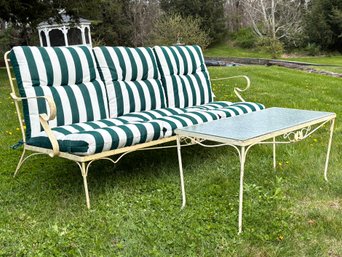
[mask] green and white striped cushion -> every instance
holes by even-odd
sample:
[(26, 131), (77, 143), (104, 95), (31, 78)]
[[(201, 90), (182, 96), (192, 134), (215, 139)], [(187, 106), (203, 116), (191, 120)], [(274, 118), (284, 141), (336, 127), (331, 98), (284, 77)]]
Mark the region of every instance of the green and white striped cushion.
[(165, 97), (162, 85), (160, 79), (160, 74), (157, 65), (155, 56), (151, 48), (137, 47), (139, 48), (117, 47), (94, 47), (94, 51), (97, 61), (99, 71), (107, 89), (109, 102), (110, 117), (117, 117), (132, 112), (136, 112), (157, 109), (166, 107)]
[[(168, 108), (137, 113), (132, 113), (116, 118), (111, 118), (56, 127), (51, 130), (58, 140), (61, 151), (82, 155), (87, 155), (118, 148), (159, 139), (159, 138), (173, 136), (175, 129), (211, 121), (223, 118), (235, 116), (264, 109), (263, 105), (256, 103), (247, 102), (241, 103), (232, 103), (231, 105), (223, 107), (224, 102), (218, 102), (207, 105), (208, 109), (198, 110), (194, 108)], [(50, 142), (45, 132), (42, 132), (38, 135), (28, 140), (27, 144), (47, 148), (51, 148)]]
[(164, 132), (164, 137), (169, 137), (175, 134), (174, 131), (176, 129), (203, 123), (208, 122), (215, 120), (217, 120), (220, 118), (217, 114), (213, 113), (210, 111), (195, 111), (193, 112), (185, 113), (177, 115), (170, 116), (157, 119), (154, 121), (161, 121), (163, 122)]
[(155, 46), (153, 49), (156, 55), (158, 66), (161, 72), (162, 80), (166, 95), (168, 107), (181, 107), (179, 108), (194, 106), (208, 103), (213, 101), (213, 95), (210, 82), (209, 74), (205, 65), (201, 47), (194, 45), (196, 46)]
[[(57, 110), (57, 118), (49, 122), (51, 127), (102, 119), (108, 117), (108, 110), (106, 94), (104, 85), (100, 78), (97, 70), (94, 56), (92, 52), (91, 48), (85, 46), (65, 47), (35, 47), (24, 46), (13, 48), (10, 55), (11, 61), (18, 84), (20, 95), (24, 97), (43, 96), (52, 96), (56, 104)], [(48, 108), (46, 101), (42, 99), (30, 99), (23, 101), (24, 117), (25, 118), (27, 138), (33, 137), (39, 134), (42, 130), (39, 121), (39, 114), (47, 112)]]
[(221, 118), (227, 118), (235, 116), (253, 112), (258, 111), (265, 109), (265, 106), (261, 104), (257, 103), (247, 102), (237, 102), (239, 103), (234, 103), (227, 107), (219, 109), (211, 110), (210, 109), (211, 112), (216, 114)]
[(186, 108), (186, 113), (156, 119), (153, 121), (160, 120), (164, 122), (164, 137), (175, 135), (174, 131), (175, 129), (203, 123), (224, 118), (240, 115), (256, 111), (259, 111), (265, 108), (262, 104), (247, 102), (249, 103), (235, 103), (230, 105), (223, 108), (215, 109), (200, 110), (196, 110), (192, 108)]
[[(52, 130), (58, 140), (60, 151), (81, 155), (89, 155), (106, 151), (120, 148), (159, 139), (163, 137), (162, 122), (158, 121), (126, 123), (125, 119), (118, 118), (116, 119), (108, 119), (95, 122), (89, 122), (81, 124), (71, 124), (73, 125), (59, 127)], [(44, 131), (39, 136), (32, 138), (28, 141), (28, 144), (46, 148), (51, 148), (50, 142)]]
[(189, 107), (185, 108), (185, 109), (187, 112), (192, 111), (209, 110), (214, 110), (224, 108), (229, 106), (233, 104), (232, 102), (224, 101), (214, 101), (206, 104)]

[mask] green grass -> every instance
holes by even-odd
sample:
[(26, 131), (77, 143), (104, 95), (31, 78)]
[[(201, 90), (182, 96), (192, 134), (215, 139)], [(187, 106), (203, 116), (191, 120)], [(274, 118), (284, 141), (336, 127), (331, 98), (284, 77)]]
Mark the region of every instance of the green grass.
[(239, 48), (234, 46), (234, 47), (229, 44), (225, 43), (221, 43), (205, 50), (203, 54), (207, 57), (240, 57), (261, 58), (271, 58), (271, 55), (266, 53), (261, 52), (256, 50)]
[[(207, 57), (243, 57), (248, 58), (246, 57), (253, 58), (271, 58), (271, 55), (254, 49), (245, 49), (234, 46), (230, 43), (221, 43), (205, 50), (203, 54)], [(294, 61), (304, 62), (316, 64), (322, 64), (322, 66), (314, 66), (312, 68), (319, 70), (332, 71), (330, 72), (342, 73), (342, 55), (333, 55), (331, 56), (304, 56), (298, 57), (290, 56), (286, 58), (282, 57), (281, 60)], [(324, 65), (330, 65), (333, 67), (327, 66), (323, 66)]]
[(296, 61), (311, 63), (316, 64), (322, 64), (338, 66), (342, 66), (342, 55), (337, 55), (335, 56), (313, 56), (299, 57), (295, 57), (283, 58), (281, 59)]
[[(208, 149), (197, 146), (182, 149), (188, 202), (187, 207), (181, 211), (177, 157), (175, 149), (133, 153), (124, 158), (114, 168), (109, 162), (101, 161), (92, 164), (88, 178), (92, 209), (86, 210), (81, 176), (77, 165), (67, 160), (45, 157), (34, 157), (26, 163), (16, 178), (11, 178), (21, 151), (8, 149), (20, 138), (13, 103), (8, 97), (9, 91), (4, 71), (0, 69), (0, 148), (1, 167), (0, 172), (0, 256), (342, 256), (342, 166), (341, 79), (333, 78), (276, 67), (245, 66), (226, 68), (210, 68), (211, 78), (246, 74), (252, 79), (252, 88), (244, 95), (248, 100), (262, 102), (268, 107), (277, 106), (317, 110), (334, 111), (338, 115), (333, 144), (329, 173), (330, 183), (323, 182), (323, 171), (328, 134), (328, 127), (323, 128), (306, 140), (297, 144), (279, 146), (277, 151), (278, 165), (276, 173), (272, 168), (272, 150), (270, 146), (255, 146), (249, 153), (246, 165), (244, 213), (244, 233), (240, 236), (236, 235), (239, 179), (239, 166), (236, 154), (229, 148)], [(219, 99), (237, 100), (232, 93), (234, 86), (239, 85), (239, 79), (228, 85), (221, 83), (214, 84), (214, 90)]]

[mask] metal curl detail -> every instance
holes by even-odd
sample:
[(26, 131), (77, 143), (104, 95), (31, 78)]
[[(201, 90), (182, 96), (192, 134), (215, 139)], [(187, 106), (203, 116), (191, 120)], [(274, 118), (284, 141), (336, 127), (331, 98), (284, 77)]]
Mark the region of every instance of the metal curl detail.
[(304, 128), (300, 130), (295, 131), (287, 133), (283, 135), (283, 138), (289, 140), (289, 142), (297, 142), (302, 140), (308, 137), (311, 133), (311, 126)]

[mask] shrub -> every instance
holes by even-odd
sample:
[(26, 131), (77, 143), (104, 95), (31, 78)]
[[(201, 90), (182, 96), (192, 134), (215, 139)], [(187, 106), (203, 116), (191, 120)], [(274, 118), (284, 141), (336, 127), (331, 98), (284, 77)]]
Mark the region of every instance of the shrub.
[(241, 29), (233, 35), (234, 43), (236, 45), (243, 48), (254, 48), (257, 40), (257, 38), (255, 34), (251, 28), (243, 28)]
[(164, 15), (160, 17), (157, 21), (148, 38), (148, 43), (151, 45), (170, 45), (174, 44), (178, 42), (186, 44), (195, 44), (199, 45), (204, 49), (211, 43), (210, 39), (207, 32), (200, 29), (200, 19), (191, 17), (183, 17), (178, 14), (174, 14), (170, 15)]
[(318, 44), (312, 43), (308, 43), (304, 50), (305, 50), (306, 53), (311, 56), (315, 56), (320, 54), (320, 46), (316, 45)]
[(271, 37), (262, 37), (257, 40), (257, 46), (261, 52), (262, 51), (271, 54), (272, 58), (277, 58), (281, 56), (284, 52), (284, 47), (282, 43), (277, 39), (269, 38)]

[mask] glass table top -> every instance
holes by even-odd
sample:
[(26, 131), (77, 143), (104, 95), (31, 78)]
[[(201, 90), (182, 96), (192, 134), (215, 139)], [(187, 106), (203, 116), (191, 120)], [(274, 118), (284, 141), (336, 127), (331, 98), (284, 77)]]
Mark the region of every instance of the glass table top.
[(313, 111), (274, 107), (251, 113), (205, 123), (175, 130), (176, 134), (197, 137), (205, 139), (214, 139), (211, 137), (226, 139), (230, 139), (233, 141), (246, 141), (276, 132), (298, 127), (298, 126), (303, 125), (317, 121), (317, 124), (321, 120), (328, 120), (336, 116), (336, 113), (327, 112)]

